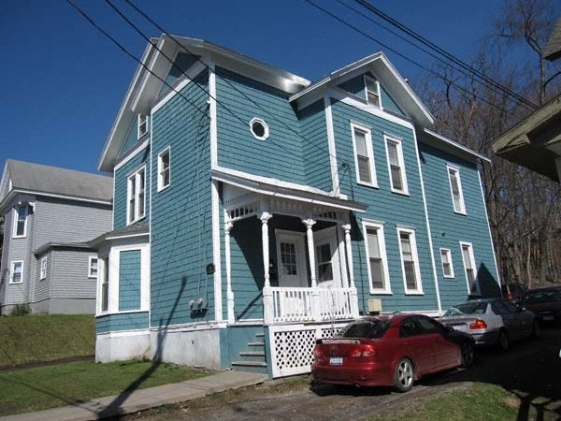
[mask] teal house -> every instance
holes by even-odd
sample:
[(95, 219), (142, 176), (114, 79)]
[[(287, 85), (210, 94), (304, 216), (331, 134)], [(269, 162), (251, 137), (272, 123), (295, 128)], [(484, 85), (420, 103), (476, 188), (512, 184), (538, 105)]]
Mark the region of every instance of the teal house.
[(478, 168), (489, 159), (433, 131), (433, 117), (383, 53), (373, 54), (313, 82), (203, 40), (165, 35), (149, 43), (111, 130), (100, 159), (99, 169), (114, 176), (113, 229), (91, 242), (99, 257), (96, 359), (101, 362), (140, 357), (209, 368), (259, 370), (275, 378), (309, 371), (315, 338), (330, 336), (351, 319), (367, 314), (404, 311), (438, 315), (454, 304), (472, 297), (500, 294), (498, 274)]

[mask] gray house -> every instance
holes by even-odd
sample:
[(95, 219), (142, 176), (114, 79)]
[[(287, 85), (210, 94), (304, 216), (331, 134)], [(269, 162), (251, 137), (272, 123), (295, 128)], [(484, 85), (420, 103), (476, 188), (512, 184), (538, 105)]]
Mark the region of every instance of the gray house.
[(17, 304), (28, 304), (33, 313), (95, 313), (97, 269), (97, 253), (87, 246), (86, 242), (111, 229), (113, 181), (110, 177), (12, 160), (7, 160), (0, 183), (0, 213), (4, 218), (4, 239), (0, 267), (0, 314), (9, 314)]

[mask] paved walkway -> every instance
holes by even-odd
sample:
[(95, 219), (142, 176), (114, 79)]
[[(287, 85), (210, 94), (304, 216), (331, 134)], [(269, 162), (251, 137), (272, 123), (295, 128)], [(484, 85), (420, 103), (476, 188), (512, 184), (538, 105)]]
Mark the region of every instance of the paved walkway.
[(150, 388), (137, 390), (124, 394), (95, 399), (87, 403), (24, 414), (0, 417), (0, 421), (81, 421), (96, 420), (114, 416), (132, 413), (164, 405), (186, 401), (203, 397), (211, 394), (242, 387), (262, 383), (268, 379), (267, 375), (256, 373), (236, 371), (228, 371), (193, 380)]

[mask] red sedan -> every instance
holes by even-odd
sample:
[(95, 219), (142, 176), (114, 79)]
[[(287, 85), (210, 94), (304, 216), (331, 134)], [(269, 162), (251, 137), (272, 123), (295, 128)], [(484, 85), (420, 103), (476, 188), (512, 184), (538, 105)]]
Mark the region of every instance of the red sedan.
[(312, 365), (312, 374), (315, 382), (331, 384), (365, 386), (393, 386), (397, 391), (405, 392), (411, 389), (414, 381), (427, 374), (457, 367), (471, 365), (474, 360), (474, 340), (470, 335), (456, 331), (427, 316), (416, 314), (397, 314), (385, 316), (366, 317), (350, 324), (342, 331), (341, 336), (327, 339), (317, 339), (314, 351), (314, 361)]

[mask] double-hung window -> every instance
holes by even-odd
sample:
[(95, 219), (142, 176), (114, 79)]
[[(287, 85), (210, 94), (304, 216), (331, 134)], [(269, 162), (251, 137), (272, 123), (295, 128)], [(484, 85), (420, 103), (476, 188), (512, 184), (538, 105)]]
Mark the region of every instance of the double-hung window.
[(447, 165), (448, 174), (450, 183), (451, 194), (453, 203), (454, 210), (456, 213), (460, 213), (465, 214), (466, 212), (461, 182), (459, 169)]
[(11, 263), (11, 267), (10, 278), (9, 283), (14, 284), (18, 284), (23, 282), (23, 261), (12, 261)]
[(128, 205), (127, 208), (127, 222), (130, 224), (144, 218), (145, 214), (145, 184), (146, 168), (144, 166), (128, 177), (127, 194)]
[(14, 215), (13, 238), (23, 237), (27, 236), (26, 235), (27, 222), (28, 212), (28, 205), (18, 205), (15, 208)]
[(368, 272), (370, 283), (370, 287), (371, 293), (391, 293), (388, 265), (387, 258), (384, 235), (384, 229), (382, 224), (363, 221), (364, 232), (366, 233), (366, 252), (368, 264)]
[(88, 278), (97, 278), (98, 274), (98, 258), (95, 256), (89, 256), (88, 269)]
[(468, 290), (472, 295), (480, 295), (480, 290), (476, 272), (476, 267), (472, 244), (468, 243), (460, 242), (461, 247), (465, 273)]
[(144, 115), (138, 115), (137, 128), (138, 139), (142, 138), (142, 137), (148, 133), (149, 127), (149, 121), (148, 116)]
[(422, 287), (421, 282), (419, 261), (418, 257), (414, 230), (403, 228), (398, 228), (398, 234), (402, 266), (403, 275), (406, 293), (422, 293)]
[(377, 185), (372, 142), (371, 133), (370, 129), (354, 124), (351, 124), (351, 128), (353, 137), (353, 141), (355, 156), (355, 166), (358, 183), (376, 187)]
[(451, 250), (446, 248), (442, 248), (440, 249), (442, 268), (444, 278), (454, 278), (454, 272), (452, 263)]
[(364, 80), (365, 88), (366, 99), (368, 103), (377, 107), (381, 108), (381, 104), (380, 87), (378, 81), (368, 76), (364, 76)]
[(102, 259), (102, 265), (103, 275), (101, 281), (100, 290), (101, 288), (100, 295), (101, 299), (100, 300), (100, 308), (102, 312), (108, 311), (109, 295), (109, 257)]
[(158, 192), (164, 189), (170, 185), (170, 147), (161, 152), (158, 156)]
[(408, 190), (402, 146), (402, 142), (400, 140), (385, 136), (386, 150), (387, 154), (388, 166), (390, 177), (391, 191), (408, 195)]
[(40, 259), (40, 274), (39, 279), (42, 280), (46, 278), (47, 276), (47, 257), (45, 256)]

